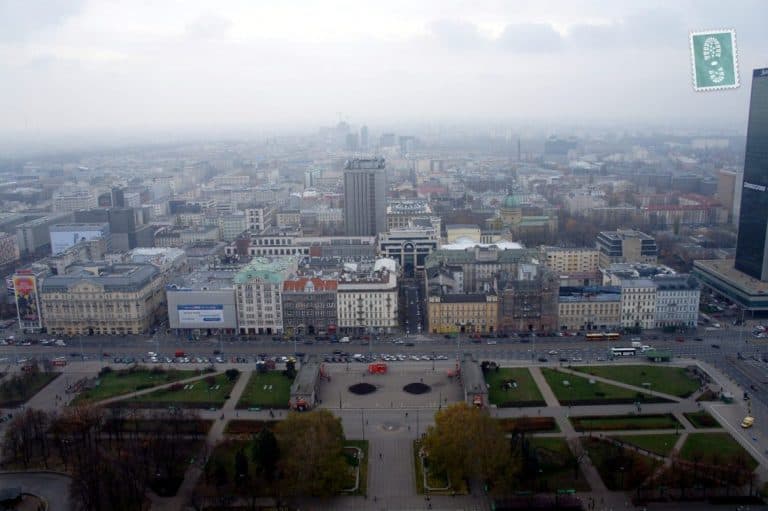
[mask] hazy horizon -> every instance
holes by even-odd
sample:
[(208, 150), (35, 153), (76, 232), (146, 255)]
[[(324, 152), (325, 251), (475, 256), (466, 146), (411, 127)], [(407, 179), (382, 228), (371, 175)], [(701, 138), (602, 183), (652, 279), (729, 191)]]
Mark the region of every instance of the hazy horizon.
[[(145, 137), (154, 134), (257, 133), (266, 129), (305, 131), (344, 120), (354, 125), (527, 124), (547, 124), (701, 127), (702, 133), (741, 133), (745, 129), (752, 68), (768, 67), (768, 32), (761, 26), (768, 15), (768, 4), (755, 0), (736, 2), (724, 10), (721, 2), (688, 0), (670, 6), (660, 1), (637, 3), (594, 1), (579, 5), (570, 1), (528, 2), (486, 1), (471, 5), (457, 1), (368, 3), (343, 0), (294, 2), (289, 5), (227, 0), (212, 10), (210, 2), (161, 2), (8, 0), (0, 4), (0, 106), (0, 130), (7, 145), (75, 137)], [(736, 30), (741, 83), (739, 89), (704, 93), (693, 92), (688, 41), (689, 31), (730, 27)]]

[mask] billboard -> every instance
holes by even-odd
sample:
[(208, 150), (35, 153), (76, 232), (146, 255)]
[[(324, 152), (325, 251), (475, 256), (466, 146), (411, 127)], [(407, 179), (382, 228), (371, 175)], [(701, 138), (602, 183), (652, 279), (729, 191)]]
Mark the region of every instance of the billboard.
[(193, 323), (197, 324), (202, 323), (210, 324), (213, 327), (221, 326), (219, 325), (224, 322), (224, 305), (177, 305), (177, 309), (180, 325)]
[(34, 327), (41, 328), (39, 308), (39, 301), (36, 286), (36, 277), (33, 275), (14, 275), (12, 279), (15, 293), (18, 317), (22, 326)]

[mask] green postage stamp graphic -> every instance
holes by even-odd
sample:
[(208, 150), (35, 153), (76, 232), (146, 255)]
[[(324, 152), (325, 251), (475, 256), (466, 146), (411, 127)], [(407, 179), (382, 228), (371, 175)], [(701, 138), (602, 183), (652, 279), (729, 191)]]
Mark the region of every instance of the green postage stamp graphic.
[(739, 84), (737, 54), (735, 35), (735, 31), (725, 29), (694, 32), (690, 33), (690, 42), (694, 90), (702, 91), (737, 88)]

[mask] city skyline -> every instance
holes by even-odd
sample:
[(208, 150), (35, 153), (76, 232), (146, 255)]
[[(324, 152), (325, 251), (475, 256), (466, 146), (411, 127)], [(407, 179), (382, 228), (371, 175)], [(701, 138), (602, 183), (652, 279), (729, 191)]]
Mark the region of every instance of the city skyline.
[(469, 8), (457, 2), (438, 5), (395, 2), (384, 5), (309, 2), (292, 7), (258, 6), (243, 2), (228, 2), (213, 12), (203, 3), (190, 2), (182, 12), (170, 2), (144, 6), (73, 1), (65, 6), (38, 0), (6, 3), (1, 9), (0, 72), (13, 78), (2, 85), (0, 130), (21, 140), (68, 135), (128, 136), (138, 133), (226, 133), (327, 124), (339, 118), (362, 124), (481, 122), (530, 123), (612, 123), (671, 125), (699, 125), (704, 129), (745, 129), (749, 91), (744, 86), (728, 92), (694, 93), (691, 82), (688, 34), (694, 30), (725, 27), (735, 29), (741, 76), (746, 79), (753, 68), (764, 67), (768, 38), (759, 25), (767, 8), (759, 2), (740, 2), (725, 13), (706, 2), (684, 2), (670, 8), (662, 2), (639, 5), (598, 2), (576, 7), (562, 1), (542, 5), (487, 2)]

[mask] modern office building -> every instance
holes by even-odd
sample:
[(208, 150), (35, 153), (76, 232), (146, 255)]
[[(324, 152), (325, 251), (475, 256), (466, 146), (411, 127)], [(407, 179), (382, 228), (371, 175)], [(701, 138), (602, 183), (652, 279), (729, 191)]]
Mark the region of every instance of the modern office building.
[(236, 272), (229, 270), (202, 270), (181, 276), (166, 287), (168, 306), (168, 325), (179, 335), (193, 338), (202, 335), (231, 334), (237, 330), (237, 312), (233, 279)]
[(693, 274), (706, 286), (715, 292), (735, 302), (749, 312), (768, 312), (768, 104), (768, 68), (754, 69), (753, 74), (744, 168), (742, 183), (739, 189), (741, 193), (738, 221), (738, 234), (735, 260), (706, 260), (694, 262)]
[(51, 252), (54, 255), (60, 254), (81, 241), (87, 241), (99, 238), (104, 238), (108, 252), (111, 248), (110, 229), (108, 223), (81, 223), (71, 224), (58, 224), (50, 227)]
[(755, 70), (753, 76), (746, 144), (744, 169), (735, 264), (736, 269), (754, 278), (764, 281), (768, 280), (768, 94), (768, 68)]
[(614, 263), (626, 263), (637, 262), (654, 264), (657, 260), (658, 249), (654, 238), (642, 232), (634, 230), (619, 230), (615, 231), (602, 231), (597, 235), (596, 246), (599, 252), (599, 263), (602, 268)]
[(378, 252), (380, 256), (394, 259), (402, 270), (405, 276), (413, 276), (414, 272), (424, 270), (427, 257), (439, 248), (439, 233), (433, 228), (398, 228), (380, 234), (378, 240)]
[(97, 195), (92, 190), (77, 188), (75, 189), (65, 189), (54, 192), (53, 197), (53, 211), (58, 212), (72, 212), (86, 209), (90, 209), (98, 207)]
[(20, 224), (16, 227), (16, 237), (21, 257), (47, 252), (50, 247), (50, 226), (59, 223), (68, 222), (72, 220), (72, 213), (58, 213), (34, 219)]
[(354, 159), (346, 161), (344, 172), (344, 213), (346, 234), (354, 236), (376, 236), (379, 232), (387, 231), (387, 206), (386, 202), (387, 186), (385, 163), (383, 157), (374, 159)]

